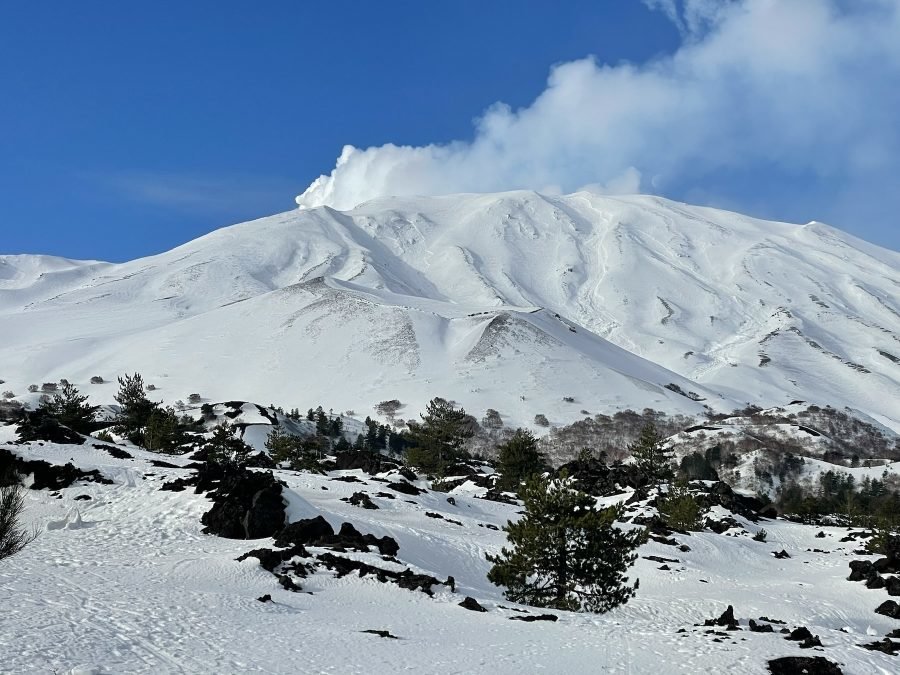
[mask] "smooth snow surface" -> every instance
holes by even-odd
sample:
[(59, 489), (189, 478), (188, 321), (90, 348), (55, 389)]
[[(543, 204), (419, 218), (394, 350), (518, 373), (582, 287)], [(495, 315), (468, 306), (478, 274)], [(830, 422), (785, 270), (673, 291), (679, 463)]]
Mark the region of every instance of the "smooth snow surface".
[[(377, 401), (399, 398), (406, 406), (398, 415), (413, 418), (433, 395), (455, 400), (479, 418), (490, 406), (510, 425), (530, 424), (538, 412), (560, 425), (592, 413), (644, 407), (696, 413), (705, 405), (726, 410), (751, 402), (770, 407), (796, 399), (854, 408), (900, 430), (900, 256), (816, 222), (798, 227), (644, 196), (602, 197), (586, 193), (551, 198), (527, 191), (502, 194), (380, 199), (343, 213), (326, 207), (291, 212), (222, 229), (166, 253), (122, 264), (84, 263), (37, 256), (0, 256), (0, 376), (18, 396), (31, 384), (67, 378), (98, 402), (110, 403), (115, 385), (88, 386), (94, 374), (114, 383), (117, 374), (138, 371), (159, 388), (156, 396), (170, 403), (198, 392), (207, 400), (247, 399), (303, 408), (318, 405), (369, 414)], [(697, 394), (700, 403), (663, 388), (668, 383)]]
[[(27, 518), (43, 527), (42, 535), (19, 555), (0, 562), (0, 671), (12, 673), (385, 673), (743, 673), (763, 675), (767, 660), (781, 655), (821, 655), (840, 663), (849, 675), (896, 672), (896, 658), (858, 647), (891, 630), (896, 622), (872, 612), (888, 595), (845, 580), (856, 543), (838, 543), (846, 530), (825, 527), (826, 538), (815, 538), (817, 528), (782, 521), (742, 522), (749, 532), (739, 537), (704, 533), (677, 537), (691, 546), (689, 553), (651, 542), (639, 553), (678, 559), (662, 572), (659, 563), (640, 558), (630, 576), (641, 579), (637, 596), (625, 606), (603, 615), (557, 612), (558, 623), (510, 621), (526, 608), (511, 604), (484, 578), (489, 566), (483, 554), (496, 551), (506, 542), (503, 533), (480, 525), (502, 526), (519, 508), (475, 498), (458, 488), (453, 506), (442, 492), (386, 499), (375, 496), (385, 485), (359, 472), (350, 472), (366, 484), (338, 482), (331, 477), (281, 471), (291, 520), (322, 514), (334, 527), (347, 520), (361, 531), (397, 538), (401, 563), (443, 579), (453, 574), (457, 592), (438, 586), (434, 597), (352, 574), (340, 579), (324, 571), (302, 581), (304, 593), (289, 593), (252, 558), (239, 563), (234, 558), (252, 549), (272, 545), (271, 540), (237, 541), (201, 534), (200, 516), (212, 504), (201, 494), (159, 491), (160, 484), (186, 471), (152, 467), (148, 461), (159, 456), (133, 449), (134, 460), (117, 460), (90, 446), (29, 445), (8, 447), (26, 457), (99, 468), (115, 485), (82, 484), (62, 490), (59, 500), (46, 490), (27, 492)], [(745, 620), (763, 615), (806, 627), (821, 637), (825, 651), (802, 650), (779, 634), (749, 633)], [(731, 603), (744, 628), (717, 641), (696, 624), (718, 616)], [(339, 500), (363, 489), (381, 509), (364, 511)], [(490, 611), (478, 614), (456, 606), (468, 594)], [(749, 535), (762, 525), (770, 532), (767, 544), (753, 541)], [(401, 639), (390, 641), (361, 631), (386, 629)], [(0, 444), (13, 438), (12, 427), (0, 427)], [(771, 553), (785, 548), (793, 557), (778, 561)], [(426, 517), (426, 511), (439, 513), (462, 524)], [(375, 553), (351, 555), (385, 565)], [(272, 604), (255, 600), (271, 593)]]

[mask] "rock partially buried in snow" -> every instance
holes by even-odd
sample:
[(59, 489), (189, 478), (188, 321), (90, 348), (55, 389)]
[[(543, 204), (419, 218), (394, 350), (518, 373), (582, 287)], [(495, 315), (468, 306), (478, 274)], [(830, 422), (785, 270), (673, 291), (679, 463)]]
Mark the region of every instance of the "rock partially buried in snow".
[(458, 603), (458, 606), (462, 607), (467, 610), (479, 612), (485, 612), (489, 611), (479, 604), (478, 601), (468, 595), (462, 602)]
[(823, 657), (806, 657), (792, 656), (773, 659), (768, 662), (768, 666), (772, 675), (843, 675), (843, 672), (838, 665)]
[(510, 620), (515, 620), (527, 622), (546, 621), (555, 622), (559, 619), (556, 615), (550, 614), (542, 614), (540, 615), (536, 615), (516, 616), (510, 617), (509, 616)]

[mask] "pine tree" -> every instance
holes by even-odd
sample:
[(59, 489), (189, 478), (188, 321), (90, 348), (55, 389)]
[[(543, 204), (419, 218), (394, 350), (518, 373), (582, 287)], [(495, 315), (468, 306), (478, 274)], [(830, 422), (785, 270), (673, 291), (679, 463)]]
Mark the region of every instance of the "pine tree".
[(410, 447), (407, 451), (408, 462), (426, 472), (440, 477), (444, 475), (445, 468), (465, 455), (464, 446), (465, 442), (474, 435), (471, 418), (464, 409), (455, 407), (452, 403), (437, 396), (427, 404), (425, 413), (421, 414), (422, 423), (410, 422), (408, 437)]
[(137, 372), (132, 375), (126, 374), (118, 379), (119, 391), (114, 398), (120, 404), (121, 409), (116, 421), (116, 431), (125, 436), (132, 442), (139, 445), (144, 444), (144, 430), (153, 412), (159, 407), (159, 403), (152, 402), (146, 397), (143, 377)]
[(668, 527), (681, 532), (699, 531), (703, 529), (703, 522), (707, 511), (690, 492), (688, 483), (684, 481), (677, 481), (670, 488), (665, 497), (658, 500), (658, 509), (663, 516)]
[(651, 484), (655, 484), (673, 475), (672, 464), (673, 449), (663, 447), (664, 439), (658, 434), (654, 425), (650, 423), (643, 427), (639, 438), (627, 448), (635, 460), (635, 464)]
[(530, 431), (519, 428), (510, 439), (498, 447), (498, 453), (497, 469), (501, 476), (496, 486), (502, 490), (516, 490), (522, 481), (535, 474), (542, 472), (546, 466), (545, 456), (538, 450), (538, 440)]
[(172, 452), (178, 444), (178, 419), (173, 409), (166, 409), (158, 407), (151, 412), (143, 432), (143, 447), (149, 451), (158, 452)]
[(564, 475), (559, 479), (551, 480), (538, 476), (533, 476), (519, 494), (525, 505), (525, 514), (516, 522), (511, 521), (504, 527), (511, 549), (504, 547), (498, 555), (487, 555), (488, 561), (494, 564), (488, 575), (488, 581), (507, 588), (504, 594), (509, 600), (534, 606), (576, 611), (604, 612), (628, 601), (634, 594), (638, 584), (629, 585), (625, 573), (637, 558), (636, 549), (646, 538), (643, 530), (624, 531), (615, 527), (614, 522), (621, 512), (618, 506), (597, 510), (595, 497), (569, 489)]
[(226, 422), (214, 428), (212, 436), (204, 446), (208, 463), (215, 464), (230, 469), (246, 467), (252, 448), (240, 438), (234, 435), (232, 426)]
[(97, 410), (100, 406), (92, 406), (87, 403), (88, 396), (80, 395), (79, 390), (72, 384), (65, 382), (61, 391), (55, 393), (51, 399), (41, 404), (40, 408), (50, 416), (55, 418), (61, 424), (81, 434), (88, 434), (95, 430), (94, 424)]

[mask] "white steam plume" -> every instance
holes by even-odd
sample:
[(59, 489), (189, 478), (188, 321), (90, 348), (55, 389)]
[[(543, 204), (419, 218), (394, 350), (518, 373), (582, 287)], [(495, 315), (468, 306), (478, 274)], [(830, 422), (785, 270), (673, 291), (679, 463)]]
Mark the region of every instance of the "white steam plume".
[(472, 141), (416, 147), (390, 145), (361, 149), (346, 145), (331, 175), (318, 177), (296, 200), (301, 207), (327, 205), (343, 210), (378, 196), (484, 192), (523, 188), (555, 192), (587, 188), (609, 192), (649, 191), (688, 198), (705, 194), (700, 188), (724, 173), (783, 175), (787, 182), (802, 176), (806, 185), (828, 182), (827, 196), (806, 188), (808, 200), (838, 214), (868, 197), (874, 198), (900, 179), (900, 7), (900, 0), (645, 0), (645, 4), (665, 12), (678, 25), (683, 41), (677, 52), (649, 63), (606, 65), (589, 58), (557, 65), (550, 73), (547, 88), (528, 106), (516, 111), (498, 102), (478, 119)]

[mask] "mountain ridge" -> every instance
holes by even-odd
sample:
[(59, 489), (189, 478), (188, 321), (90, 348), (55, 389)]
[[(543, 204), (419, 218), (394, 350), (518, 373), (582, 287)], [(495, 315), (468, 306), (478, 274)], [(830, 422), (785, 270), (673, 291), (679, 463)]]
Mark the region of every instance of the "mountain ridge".
[[(7, 341), (0, 349), (3, 378), (22, 390), (32, 381), (64, 377), (79, 382), (98, 372), (109, 378), (122, 371), (142, 370), (170, 403), (201, 387), (213, 397), (247, 396), (300, 407), (319, 402), (366, 409), (386, 398), (403, 398), (412, 413), (433, 395), (453, 397), (474, 413), (491, 406), (516, 423), (528, 425), (536, 413), (547, 413), (555, 424), (571, 422), (586, 408), (601, 413), (629, 406), (697, 413), (706, 405), (722, 410), (749, 403), (774, 406), (796, 398), (856, 408), (900, 431), (900, 356), (899, 254), (871, 245), (824, 224), (790, 225), (646, 196), (602, 197), (587, 192), (555, 197), (523, 192), (419, 198), (381, 198), (344, 212), (325, 207), (298, 210), (222, 228), (164, 253), (119, 264), (35, 256), (0, 256), (0, 309)], [(460, 340), (476, 344), (488, 326), (500, 327), (508, 339), (481, 372), (465, 359)], [(664, 389), (668, 383), (697, 393), (703, 404)], [(223, 383), (230, 368), (243, 384), (239, 391)], [(326, 280), (314, 293), (306, 283)]]

